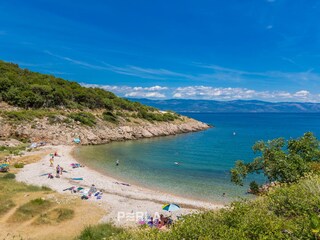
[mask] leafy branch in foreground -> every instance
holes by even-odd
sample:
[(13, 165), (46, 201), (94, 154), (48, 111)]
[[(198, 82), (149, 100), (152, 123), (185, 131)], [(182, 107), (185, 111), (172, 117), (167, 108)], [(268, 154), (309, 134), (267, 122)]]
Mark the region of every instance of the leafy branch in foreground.
[(296, 139), (291, 139), (287, 141), (282, 138), (274, 139), (266, 142), (262, 141), (259, 141), (254, 144), (252, 148), (255, 154), (259, 153), (261, 155), (257, 157), (251, 162), (247, 163), (240, 160), (236, 162), (235, 167), (231, 171), (231, 181), (239, 185), (243, 185), (243, 180), (250, 174), (254, 173), (259, 174), (263, 173), (267, 177), (269, 181), (276, 181), (288, 183), (297, 181), (300, 178), (306, 173), (311, 171), (312, 167), (312, 163), (320, 162), (320, 157), (319, 140), (311, 132), (307, 132), (303, 136)]

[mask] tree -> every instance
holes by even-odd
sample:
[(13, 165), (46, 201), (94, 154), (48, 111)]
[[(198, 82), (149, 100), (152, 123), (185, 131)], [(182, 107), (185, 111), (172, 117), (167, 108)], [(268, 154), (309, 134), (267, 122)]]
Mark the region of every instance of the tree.
[(305, 174), (311, 170), (310, 166), (312, 162), (320, 162), (320, 157), (319, 140), (311, 132), (307, 132), (302, 137), (286, 141), (282, 138), (278, 138), (267, 142), (259, 141), (254, 144), (252, 148), (255, 154), (261, 154), (250, 163), (246, 163), (240, 160), (236, 162), (235, 167), (231, 171), (231, 181), (239, 185), (243, 185), (243, 180), (250, 174), (254, 173), (259, 174), (263, 173), (267, 177), (269, 181), (290, 182), (295, 182)]

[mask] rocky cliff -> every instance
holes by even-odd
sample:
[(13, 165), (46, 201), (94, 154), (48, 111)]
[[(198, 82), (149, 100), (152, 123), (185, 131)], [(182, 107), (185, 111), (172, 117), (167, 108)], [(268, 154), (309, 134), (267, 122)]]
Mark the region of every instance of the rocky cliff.
[(178, 134), (203, 130), (209, 128), (210, 126), (204, 123), (182, 116), (178, 119), (168, 122), (152, 122), (141, 119), (127, 119), (115, 124), (116, 123), (108, 123), (98, 118), (95, 126), (89, 127), (75, 121), (71, 122), (65, 122), (62, 120), (66, 117), (62, 116), (56, 116), (56, 122), (46, 117), (39, 119), (38, 118), (31, 121), (8, 121), (4, 116), (0, 117), (0, 139), (16, 138), (17, 139), (28, 139), (32, 142), (44, 141), (55, 145), (62, 144), (73, 144), (73, 138), (80, 138), (82, 144), (100, 144), (107, 143), (111, 141), (119, 141), (152, 137), (173, 135)]

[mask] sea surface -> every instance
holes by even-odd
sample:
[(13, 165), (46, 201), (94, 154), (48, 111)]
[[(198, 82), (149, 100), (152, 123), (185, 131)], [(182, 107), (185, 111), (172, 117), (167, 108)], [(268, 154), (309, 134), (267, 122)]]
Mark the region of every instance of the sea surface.
[[(263, 177), (250, 177), (244, 187), (236, 186), (230, 182), (229, 170), (233, 167), (236, 160), (251, 161), (255, 156), (252, 151), (251, 147), (258, 140), (268, 140), (279, 137), (294, 138), (301, 136), (304, 132), (311, 131), (320, 138), (320, 114), (314, 113), (302, 114), (288, 113), (212, 113), (208, 114), (202, 113), (183, 113), (183, 114), (201, 121), (214, 125), (214, 128), (194, 133), (190, 133), (173, 136), (122, 142), (115, 142), (104, 145), (79, 147), (75, 149), (74, 154), (80, 162), (107, 175), (112, 176), (122, 181), (161, 191), (168, 192), (180, 196), (220, 203), (225, 203), (240, 198), (249, 197), (246, 193), (249, 181), (253, 180), (264, 181)], [(119, 166), (115, 166), (116, 160), (119, 160)]]

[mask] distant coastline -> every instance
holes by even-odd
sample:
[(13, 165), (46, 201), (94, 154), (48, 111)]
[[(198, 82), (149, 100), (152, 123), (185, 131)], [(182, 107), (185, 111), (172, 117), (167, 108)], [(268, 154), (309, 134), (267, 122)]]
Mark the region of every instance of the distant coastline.
[(182, 113), (184, 112), (188, 113), (192, 112), (205, 113), (236, 113), (234, 112), (241, 113), (320, 113), (320, 103), (304, 102), (270, 102), (254, 100), (239, 100), (227, 101), (205, 100), (179, 99), (170, 99), (160, 100), (142, 99), (130, 98), (130, 100), (138, 101), (138, 102), (164, 110), (169, 109), (173, 111)]

